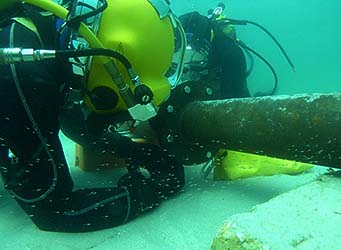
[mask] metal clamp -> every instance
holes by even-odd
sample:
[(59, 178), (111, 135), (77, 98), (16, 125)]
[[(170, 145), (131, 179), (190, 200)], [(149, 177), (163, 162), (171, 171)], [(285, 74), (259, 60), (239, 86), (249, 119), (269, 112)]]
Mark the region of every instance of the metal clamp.
[(157, 111), (155, 106), (151, 103), (149, 103), (144, 105), (138, 104), (128, 109), (129, 112), (133, 119), (137, 120), (138, 121), (146, 121), (157, 115)]

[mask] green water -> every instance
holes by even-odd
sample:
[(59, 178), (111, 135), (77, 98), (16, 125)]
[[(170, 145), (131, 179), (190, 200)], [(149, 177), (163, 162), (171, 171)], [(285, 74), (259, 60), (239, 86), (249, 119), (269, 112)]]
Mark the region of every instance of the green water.
[[(253, 178), (232, 182), (215, 182), (211, 179), (207, 181), (200, 177), (200, 165), (186, 169), (187, 181), (185, 189), (180, 195), (165, 202), (157, 209), (123, 226), (91, 233), (77, 234), (49, 233), (38, 230), (27, 216), (14, 201), (0, 183), (0, 234), (0, 250), (81, 250), (86, 249), (105, 250), (109, 249), (122, 250), (128, 249), (141, 250), (193, 250), (210, 249), (211, 242), (222, 223), (231, 215), (249, 211), (255, 206), (277, 196), (314, 180), (323, 170), (316, 168), (307, 174), (295, 176), (278, 176)], [(341, 80), (339, 76), (341, 69), (341, 35), (339, 29), (341, 21), (341, 4), (340, 0), (318, 1), (279, 0), (275, 1), (265, 0), (235, 0), (223, 2), (227, 5), (227, 15), (232, 18), (255, 21), (267, 28), (281, 43), (293, 61), (297, 71), (293, 72), (276, 46), (263, 32), (253, 26), (237, 27), (238, 37), (270, 61), (278, 73), (279, 81), (279, 94), (312, 93), (317, 92), (324, 93), (341, 91)], [(74, 167), (74, 143), (62, 136), (65, 153), (77, 186), (105, 186), (112, 185), (112, 173), (85, 173)], [(272, 89), (273, 79), (271, 73), (263, 63), (256, 59), (254, 70), (248, 81), (251, 92)], [(222, 1), (208, 0), (170, 0), (174, 12), (179, 15), (196, 10), (204, 14)]]

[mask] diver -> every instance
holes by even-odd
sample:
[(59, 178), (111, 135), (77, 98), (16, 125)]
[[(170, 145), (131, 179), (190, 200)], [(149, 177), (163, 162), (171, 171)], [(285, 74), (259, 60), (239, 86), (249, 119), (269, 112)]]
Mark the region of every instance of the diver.
[[(179, 17), (186, 33), (187, 43), (187, 47), (185, 57), (183, 78), (191, 81), (196, 72), (205, 72), (206, 69), (215, 72), (211, 75), (220, 83), (221, 93), (221, 99), (251, 97), (247, 85), (247, 65), (245, 56), (242, 49), (232, 39), (236, 37), (235, 29), (230, 25), (223, 28), (212, 18), (202, 15), (197, 11), (185, 14)], [(201, 77), (194, 77), (195, 80), (199, 80)]]
[[(249, 24), (253, 25), (265, 32), (275, 43), (281, 51), (291, 68), (295, 72), (295, 67), (287, 54), (279, 42), (269, 31), (259, 24), (252, 21), (232, 19), (226, 17), (224, 13), (226, 6), (221, 2), (216, 8), (208, 10), (207, 16), (203, 15), (196, 11), (185, 14), (179, 17), (185, 31), (188, 45), (186, 50), (182, 80), (182, 82), (191, 81), (216, 81), (220, 82), (221, 98), (239, 98), (251, 96), (247, 86), (247, 78), (252, 72), (254, 65), (254, 60), (253, 55), (259, 58), (270, 70), (274, 78), (274, 85), (271, 90), (255, 92), (252, 97), (272, 95), (276, 94), (278, 90), (278, 78), (276, 72), (273, 67), (263, 56), (253, 49), (249, 47), (237, 37), (235, 26), (239, 25), (243, 26)], [(176, 51), (180, 52), (179, 46), (176, 46)]]
[[(29, 4), (24, 1), (8, 1), (0, 2), (0, 48), (6, 48), (0, 50), (0, 169), (1, 175), (6, 188), (39, 229), (49, 231), (72, 232), (82, 232), (98, 230), (123, 224), (135, 218), (142, 213), (158, 206), (161, 201), (180, 191), (184, 185), (184, 167), (163, 149), (157, 145), (136, 143), (112, 128), (111, 116), (98, 114), (94, 111), (110, 109), (122, 102), (121, 97), (132, 96), (125, 104), (131, 109), (129, 113), (121, 110), (122, 116), (118, 120), (142, 115), (151, 116), (145, 111), (150, 111), (153, 105), (150, 101), (157, 93), (138, 81), (137, 75), (128, 71), (133, 75), (132, 79), (138, 82), (133, 95), (123, 82), (118, 69), (109, 60), (105, 65), (119, 83), (118, 88), (121, 92), (117, 92), (107, 87), (100, 86), (92, 89), (80, 82), (89, 79), (76, 76), (69, 59), (73, 57), (75, 64), (81, 64), (79, 57), (93, 55), (112, 56), (128, 68), (129, 62), (122, 54), (106, 49), (67, 50), (60, 41), (71, 35), (77, 36), (74, 31), (83, 27), (83, 32), (88, 30), (82, 26), (86, 16), (91, 19), (94, 15), (72, 13), (68, 15), (65, 22), (49, 13), (41, 6), (32, 6), (33, 0)], [(128, 173), (119, 179), (117, 186), (103, 188), (84, 188), (75, 190), (58, 134), (62, 125), (67, 135), (94, 151), (99, 152), (105, 151), (127, 160)], [(91, 12), (97, 14), (105, 8), (114, 9), (110, 1), (100, 0), (98, 9), (94, 8)], [(82, 99), (78, 102), (69, 99), (70, 89), (78, 89)], [(64, 9), (51, 1), (45, 1), (45, 6), (57, 9), (56, 13), (63, 13)], [(151, 13), (157, 13), (152, 7), (139, 2)], [(138, 7), (136, 2), (127, 0), (123, 3)], [(63, 1), (70, 8), (76, 8), (74, 3)], [(148, 174), (143, 174), (139, 167), (147, 169)], [(79, 3), (82, 8), (90, 6)], [(92, 62), (99, 64), (95, 57)], [(101, 25), (105, 23), (103, 18)], [(33, 48), (27, 50), (21, 48)]]

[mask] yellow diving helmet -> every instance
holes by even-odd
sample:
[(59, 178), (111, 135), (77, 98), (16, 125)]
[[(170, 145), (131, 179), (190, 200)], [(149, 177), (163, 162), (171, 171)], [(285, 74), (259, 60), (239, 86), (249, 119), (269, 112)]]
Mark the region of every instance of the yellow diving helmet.
[[(97, 92), (96, 94), (109, 99), (108, 105), (96, 105), (89, 96), (85, 98), (85, 102), (91, 111), (108, 114), (117, 112), (128, 109), (132, 116), (136, 116), (138, 120), (146, 120), (156, 115), (156, 111), (153, 107), (158, 106), (168, 98), (172, 84), (165, 75), (170, 67), (174, 51), (174, 31), (176, 27), (181, 27), (180, 23), (172, 13), (166, 0), (107, 0), (107, 8), (102, 12), (100, 17), (92, 17), (92, 20), (87, 20), (87, 23), (92, 23), (91, 29), (96, 33), (97, 37), (103, 45), (104, 48), (113, 50), (119, 53), (128, 59), (132, 66), (134, 72), (129, 72), (121, 62), (115, 61), (118, 70), (124, 81), (132, 92), (136, 90), (137, 86), (142, 84), (150, 90), (153, 98), (152, 105), (147, 104), (143, 105), (138, 104), (133, 107), (129, 107), (122, 96), (122, 90), (117, 85), (113, 84), (113, 79), (108, 72), (107, 67), (104, 67), (102, 57), (95, 57), (85, 63), (86, 67), (84, 84), (89, 93)], [(90, 5), (95, 8), (102, 1), (90, 0), (78, 0), (75, 5), (78, 9), (74, 11), (76, 15), (87, 11), (85, 7)], [(178, 69), (177, 75), (181, 74), (181, 69)]]
[[(0, 4), (1, 8), (6, 8), (13, 2), (20, 2), (33, 5), (49, 12), (64, 20), (64, 24), (59, 29), (59, 33), (67, 31), (64, 35), (69, 36), (68, 46), (69, 50), (55, 51), (27, 51), (23, 54), (20, 48), (12, 49), (6, 49), (2, 52), (8, 61), (25, 57), (25, 60), (40, 60), (48, 58), (53, 58), (58, 54), (68, 54), (68, 58), (73, 58), (74, 72), (83, 74), (83, 91), (85, 95), (84, 104), (90, 112), (113, 114), (127, 109), (134, 120), (145, 121), (156, 115), (158, 106), (168, 98), (171, 87), (178, 83), (182, 72), (183, 56), (179, 60), (178, 66), (174, 75), (167, 78), (166, 74), (171, 65), (174, 48), (175, 31), (181, 34), (182, 51), (184, 56), (186, 44), (185, 35), (180, 22), (173, 14), (167, 0), (77, 0), (71, 1), (65, 0), (8, 0)], [(70, 6), (71, 2), (70, 12), (61, 5)]]

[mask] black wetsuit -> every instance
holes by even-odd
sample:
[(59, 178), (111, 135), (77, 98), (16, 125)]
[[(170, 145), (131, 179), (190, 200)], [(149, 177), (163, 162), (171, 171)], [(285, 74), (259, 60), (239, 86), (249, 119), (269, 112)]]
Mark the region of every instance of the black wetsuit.
[(246, 60), (244, 54), (242, 50), (229, 36), (225, 34), (221, 31), (217, 30), (211, 43), (211, 52), (209, 60), (209, 66), (213, 68), (218, 68), (220, 71), (220, 75), (222, 98), (226, 99), (231, 98), (238, 98), (249, 97), (251, 96), (247, 87), (246, 64)]
[[(40, 229), (50, 231), (79, 232), (90, 231), (112, 227), (126, 222), (137, 216), (144, 211), (157, 206), (161, 200), (179, 191), (184, 186), (184, 171), (183, 166), (179, 164), (159, 147), (152, 145), (142, 145), (134, 143), (129, 139), (120, 135), (106, 132), (90, 134), (84, 142), (95, 151), (100, 152), (104, 150), (111, 152), (116, 156), (131, 158), (130, 164), (140, 164), (148, 169), (151, 175), (149, 179), (141, 178), (137, 180), (128, 175), (121, 179), (118, 187), (97, 188), (73, 190), (73, 184), (58, 135), (60, 127), (60, 108), (64, 101), (64, 86), (69, 80), (70, 68), (68, 62), (58, 61), (37, 62), (16, 64), (14, 68), (7, 65), (0, 65), (0, 168), (5, 187), (21, 197), (15, 199)], [(0, 48), (6, 48), (11, 46), (11, 38), (13, 47), (33, 48), (42, 48), (40, 40), (35, 32), (21, 24), (13, 21), (5, 20), (0, 28)], [(35, 23), (46, 49), (55, 49), (55, 24), (53, 19), (45, 20), (38, 18)], [(34, 117), (37, 122), (49, 150), (50, 156), (43, 147), (19, 97), (12, 73), (17, 74), (17, 79), (20, 84)], [(45, 197), (39, 201), (33, 202), (29, 200), (39, 197), (52, 186), (54, 174), (50, 155), (56, 165), (58, 179), (54, 190)], [(8, 154), (10, 149), (18, 159), (18, 164), (11, 164)]]

